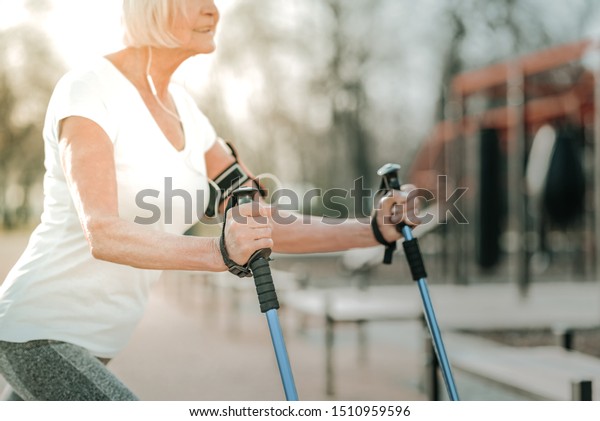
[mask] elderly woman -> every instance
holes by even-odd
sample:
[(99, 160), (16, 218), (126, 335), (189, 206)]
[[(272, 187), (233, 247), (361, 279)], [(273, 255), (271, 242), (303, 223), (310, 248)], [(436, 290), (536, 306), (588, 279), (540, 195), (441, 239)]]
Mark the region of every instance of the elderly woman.
[[(43, 400), (133, 400), (137, 397), (104, 366), (124, 347), (142, 314), (150, 287), (163, 270), (222, 271), (242, 268), (253, 252), (264, 247), (287, 253), (332, 251), (377, 245), (371, 225), (354, 220), (330, 225), (316, 219), (307, 224), (305, 219), (278, 223), (270, 206), (245, 204), (238, 208), (245, 219), (227, 218), (223, 234), (225, 249), (217, 239), (182, 235), (192, 224), (187, 207), (204, 209), (209, 197), (209, 180), (224, 180), (223, 174), (236, 173), (243, 181), (247, 175), (234, 154), (218, 138), (211, 125), (184, 89), (169, 82), (173, 73), (188, 57), (214, 52), (219, 13), (213, 0), (124, 0), (125, 48), (65, 75), (57, 84), (48, 107), (43, 134), (45, 149), (44, 209), (40, 224), (35, 230), (25, 251), (4, 282), (0, 291), (0, 372), (14, 391), (8, 399)], [(398, 194), (385, 199), (375, 225), (387, 242), (399, 239), (393, 224), (383, 224), (384, 219), (399, 222), (402, 218), (395, 209), (406, 202), (406, 195)], [(165, 202), (165, 194), (186, 191), (190, 199)], [(161, 211), (162, 218), (148, 218), (148, 205)], [(158, 193), (139, 197), (141, 190)], [(230, 186), (217, 185), (225, 193)]]

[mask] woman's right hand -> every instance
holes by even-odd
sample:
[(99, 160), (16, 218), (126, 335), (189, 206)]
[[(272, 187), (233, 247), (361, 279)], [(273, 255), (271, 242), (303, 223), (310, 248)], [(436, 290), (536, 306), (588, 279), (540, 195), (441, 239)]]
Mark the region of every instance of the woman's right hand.
[(254, 202), (241, 204), (228, 210), (225, 219), (225, 228), (224, 232), (225, 240), (225, 246), (230, 258), (239, 265), (245, 265), (254, 252), (261, 249), (268, 248), (272, 249), (274, 245), (272, 237), (272, 220), (271, 207), (256, 201)]

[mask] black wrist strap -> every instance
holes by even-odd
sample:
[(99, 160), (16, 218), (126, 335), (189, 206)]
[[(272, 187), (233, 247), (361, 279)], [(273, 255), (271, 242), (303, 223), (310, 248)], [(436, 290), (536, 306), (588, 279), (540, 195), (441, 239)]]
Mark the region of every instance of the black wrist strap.
[(224, 236), (221, 234), (220, 243), (220, 251), (223, 259), (225, 263), (228, 268), (229, 272), (241, 278), (248, 277), (252, 277), (252, 272), (247, 265), (242, 266), (238, 264), (234, 261), (230, 259), (225, 244)]
[(225, 212), (225, 218), (223, 222), (223, 226), (219, 243), (220, 249), (221, 254), (224, 262), (228, 268), (229, 272), (241, 278), (248, 277), (252, 277), (252, 272), (248, 264), (244, 265), (240, 265), (231, 259), (227, 251), (225, 240), (225, 230), (227, 210), (231, 208), (235, 205), (234, 200), (230, 200), (230, 201)]
[(393, 255), (397, 247), (396, 241), (392, 242), (386, 241), (381, 232), (378, 225), (377, 220), (377, 211), (375, 211), (371, 220), (371, 227), (376, 240), (381, 244), (385, 246), (385, 251), (383, 261), (384, 264), (391, 264)]

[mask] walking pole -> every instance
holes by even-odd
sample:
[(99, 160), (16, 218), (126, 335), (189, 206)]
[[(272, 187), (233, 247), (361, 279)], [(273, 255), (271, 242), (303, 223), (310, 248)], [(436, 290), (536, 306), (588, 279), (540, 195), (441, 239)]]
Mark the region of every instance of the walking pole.
[[(289, 401), (297, 401), (298, 397), (291, 368), (277, 312), (279, 305), (268, 261), (271, 253), (271, 249), (262, 249), (255, 252), (249, 259), (249, 265), (252, 271), (261, 310), (266, 316), (286, 398)], [(259, 190), (252, 187), (240, 187), (232, 193), (232, 205), (240, 204), (252, 202)]]
[[(421, 253), (418, 244), (417, 238), (413, 237), (411, 228), (405, 224), (399, 224), (395, 228), (404, 235), (404, 239), (403, 246), (413, 279), (417, 281), (423, 303), (425, 317), (433, 342), (434, 348), (444, 379), (449, 398), (453, 401), (458, 401), (459, 398), (449, 362), (446, 353), (442, 337), (436, 318), (433, 306), (430, 297), (427, 285), (427, 276)], [(381, 191), (386, 192), (393, 190), (400, 190), (400, 183), (398, 173), (401, 165), (395, 164), (386, 164), (378, 170), (377, 174), (382, 177)]]

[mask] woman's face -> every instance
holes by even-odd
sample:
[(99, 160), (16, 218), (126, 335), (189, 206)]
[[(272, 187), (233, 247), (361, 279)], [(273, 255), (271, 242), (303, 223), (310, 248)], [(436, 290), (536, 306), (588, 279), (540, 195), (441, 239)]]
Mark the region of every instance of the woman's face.
[(214, 39), (219, 18), (219, 13), (214, 0), (186, 0), (185, 13), (186, 16), (177, 16), (174, 22), (173, 34), (181, 41), (182, 49), (191, 51), (195, 54), (204, 54), (213, 52), (216, 47)]

